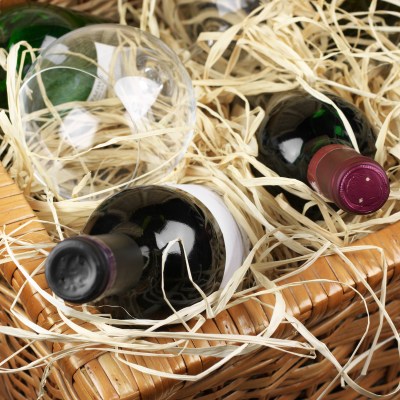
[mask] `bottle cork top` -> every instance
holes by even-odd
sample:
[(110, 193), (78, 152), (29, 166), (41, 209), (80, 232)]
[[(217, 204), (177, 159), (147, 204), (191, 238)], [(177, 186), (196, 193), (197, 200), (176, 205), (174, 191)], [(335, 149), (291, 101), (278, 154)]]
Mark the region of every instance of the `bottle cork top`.
[(110, 278), (110, 266), (113, 260), (112, 255), (108, 254), (107, 249), (96, 241), (81, 236), (64, 240), (52, 250), (47, 258), (45, 272), (47, 281), (50, 287), (55, 294), (64, 300), (73, 303), (84, 303), (92, 301), (98, 298), (104, 292), (108, 285)]

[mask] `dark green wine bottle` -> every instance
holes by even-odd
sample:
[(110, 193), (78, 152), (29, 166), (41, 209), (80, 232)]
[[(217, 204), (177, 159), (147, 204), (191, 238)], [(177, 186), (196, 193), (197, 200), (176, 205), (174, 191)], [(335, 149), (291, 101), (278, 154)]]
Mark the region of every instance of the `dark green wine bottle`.
[[(367, 214), (378, 210), (387, 200), (389, 193), (389, 181), (383, 168), (372, 159), (376, 151), (374, 129), (363, 113), (358, 108), (341, 98), (330, 94), (328, 96), (343, 113), (350, 124), (356, 138), (360, 153), (355, 150), (345, 126), (335, 108), (331, 105), (323, 102), (303, 91), (294, 91), (275, 95), (268, 101), (265, 119), (257, 133), (258, 149), (258, 160), (281, 176), (297, 179), (309, 185), (327, 199), (345, 211), (357, 214)], [(292, 195), (293, 206), (298, 209), (302, 204), (301, 199), (295, 200)]]
[[(161, 186), (151, 185), (127, 189), (107, 199), (94, 211), (81, 235), (60, 242), (51, 252), (46, 261), (46, 275), (49, 286), (60, 298), (73, 303), (91, 302), (101, 306), (117, 318), (145, 318), (155, 319), (164, 318), (173, 312), (164, 299), (163, 287), (168, 300), (175, 309), (179, 310), (201, 300), (201, 295), (193, 282), (207, 295), (225, 285), (237, 268), (241, 266), (248, 251), (248, 245), (233, 217), (220, 197), (208, 188), (196, 185)], [(183, 251), (185, 251), (190, 269), (190, 278)], [(181, 239), (181, 244), (171, 242), (176, 239)], [(165, 257), (164, 270), (161, 269)]]
[[(88, 25), (107, 22), (106, 20), (100, 18), (55, 6), (35, 3), (36, 4), (24, 4), (2, 10), (0, 16), (0, 47), (9, 51), (13, 45), (21, 41), (27, 41), (33, 48), (38, 49), (44, 48), (48, 45), (55, 39), (75, 29)], [(6, 80), (6, 72), (0, 68), (0, 108), (8, 108)], [(27, 72), (33, 62), (30, 55), (26, 54), (23, 67), (23, 75)], [(21, 62), (21, 53), (19, 56)]]

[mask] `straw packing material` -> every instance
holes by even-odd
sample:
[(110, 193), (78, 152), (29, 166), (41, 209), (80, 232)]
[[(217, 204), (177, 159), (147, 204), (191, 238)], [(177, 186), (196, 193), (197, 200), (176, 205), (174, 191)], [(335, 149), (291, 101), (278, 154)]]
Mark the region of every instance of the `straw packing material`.
[[(138, 22), (141, 27), (160, 37), (178, 54), (192, 77), (197, 99), (197, 116), (195, 137), (182, 162), (168, 176), (160, 177), (152, 183), (172, 182), (205, 184), (219, 192), (252, 243), (252, 251), (242, 267), (223, 292), (214, 294), (200, 303), (174, 314), (166, 321), (161, 321), (145, 332), (134, 327), (147, 325), (148, 321), (130, 321), (131, 329), (118, 329), (120, 322), (111, 320), (106, 316), (92, 314), (91, 309), (74, 310), (37, 287), (44, 298), (56, 307), (64, 324), (76, 333), (67, 335), (44, 331), (34, 323), (27, 324), (32, 331), (40, 334), (40, 340), (55, 340), (67, 343), (80, 343), (82, 348), (91, 349), (101, 344), (111, 351), (136, 351), (143, 355), (166, 349), (141, 338), (174, 338), (166, 352), (191, 354), (195, 350), (181, 345), (186, 340), (202, 336), (196, 331), (205, 321), (199, 314), (204, 310), (210, 319), (224, 309), (252, 297), (246, 290), (237, 292), (244, 277), (249, 275), (259, 290), (265, 290), (276, 297), (273, 324), (258, 336), (239, 335), (234, 337), (207, 334), (207, 339), (219, 339), (234, 343), (231, 347), (200, 349), (201, 353), (220, 357), (221, 361), (203, 374), (192, 377), (184, 376), (174, 377), (181, 379), (199, 379), (239, 354), (244, 354), (262, 346), (275, 346), (311, 357), (316, 347), (343, 373), (342, 367), (305, 328), (286, 313), (284, 300), (273, 280), (313, 263), (317, 257), (334, 252), (342, 255), (344, 262), (351, 266), (344, 254), (355, 249), (346, 246), (355, 240), (398, 220), (400, 137), (399, 74), (399, 50), (388, 38), (388, 30), (377, 22), (379, 18), (370, 13), (350, 14), (338, 9), (339, 2), (273, 0), (258, 8), (242, 21), (224, 32), (202, 33), (193, 45), (183, 34), (185, 21), (177, 18), (175, 0), (131, 2), (96, 0), (88, 2), (54, 0), (54, 4), (119, 19), (124, 24)], [(333, 209), (307, 186), (295, 180), (280, 177), (256, 161), (257, 148), (254, 136), (265, 114), (262, 107), (251, 108), (246, 97), (289, 90), (300, 87), (318, 97), (324, 91), (333, 92), (354, 103), (364, 111), (377, 129), (377, 160), (387, 169), (391, 185), (391, 194), (386, 206), (371, 216), (350, 215)], [(98, 202), (77, 198), (59, 201), (51, 190), (44, 191), (35, 179), (26, 150), (20, 145), (22, 136), (17, 95), (21, 81), (16, 69), (16, 49), (8, 55), (0, 53), (1, 65), (7, 67), (10, 102), (10, 113), (0, 113), (0, 126), (5, 138), (2, 146), (4, 164), (55, 241), (77, 233)], [(264, 185), (278, 185), (320, 207), (323, 220), (313, 221), (293, 209), (283, 196), (273, 197), (264, 189)], [(310, 345), (284, 340), (275, 343), (271, 337), (282, 321), (291, 322)], [(21, 243), (13, 243), (13, 238), (7, 235), (2, 237), (10, 258), (20, 264), (14, 253)], [(170, 322), (181, 323), (185, 328), (180, 332), (156, 331)], [(347, 29), (356, 29), (361, 33), (369, 33), (366, 38), (344, 36)], [(384, 313), (385, 287), (383, 283), (381, 297), (374, 299)], [(345, 380), (361, 393), (367, 394), (344, 374)], [(250, 165), (258, 169), (264, 177), (254, 178)], [(36, 334), (19, 330), (12, 333), (38, 338)], [(78, 321), (85, 321), (91, 325), (90, 329), (82, 328)], [(229, 57), (225, 58), (232, 41), (236, 44)], [(194, 328), (186, 324), (191, 319), (197, 321)], [(35, 284), (31, 276), (25, 276), (29, 284)]]

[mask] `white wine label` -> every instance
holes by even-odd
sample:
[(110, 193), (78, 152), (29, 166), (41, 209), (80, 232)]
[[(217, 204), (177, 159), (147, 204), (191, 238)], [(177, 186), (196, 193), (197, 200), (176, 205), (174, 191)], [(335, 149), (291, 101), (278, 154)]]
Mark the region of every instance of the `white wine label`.
[[(109, 77), (107, 73), (110, 65), (110, 61), (112, 56), (113, 46), (105, 45), (99, 43), (95, 43), (96, 51), (96, 56), (99, 66), (97, 69), (97, 76), (88, 73), (88, 72), (75, 67), (76, 71), (80, 71), (87, 74), (89, 79), (94, 79), (91, 90), (87, 99), (83, 99), (81, 100), (94, 101), (106, 98), (107, 88), (107, 84)], [(74, 67), (62, 65), (68, 58), (70, 52), (69, 47), (62, 43), (56, 43), (49, 54), (45, 53), (43, 57), (61, 68), (67, 68), (72, 69)], [(53, 43), (57, 39), (51, 36), (45, 36), (41, 46), (42, 50), (43, 49)], [(108, 69), (101, 69), (105, 65)], [(92, 61), (96, 62), (96, 58)]]
[(100, 79), (95, 77), (92, 88), (88, 96), (87, 101), (95, 101), (103, 99), (106, 97), (107, 89), (107, 84)]
[(112, 61), (115, 56), (114, 55), (116, 47), (111, 45), (95, 42), (95, 45), (97, 54), (97, 58), (98, 68), (97, 73), (98, 77), (102, 79), (106, 82), (110, 82), (110, 72)]
[(108, 85), (110, 78), (109, 74), (111, 62), (115, 51), (115, 47), (101, 43), (95, 42), (96, 51), (97, 57), (98, 68), (97, 69), (97, 77), (95, 77), (92, 88), (87, 100), (90, 101), (95, 101), (100, 100), (106, 97)]
[(226, 251), (226, 262), (224, 275), (220, 287), (223, 288), (231, 278), (233, 274), (242, 264), (249, 251), (249, 246), (240, 228), (220, 196), (213, 191), (203, 186), (188, 184), (182, 185), (171, 185), (191, 194), (204, 204), (215, 218), (222, 232)]

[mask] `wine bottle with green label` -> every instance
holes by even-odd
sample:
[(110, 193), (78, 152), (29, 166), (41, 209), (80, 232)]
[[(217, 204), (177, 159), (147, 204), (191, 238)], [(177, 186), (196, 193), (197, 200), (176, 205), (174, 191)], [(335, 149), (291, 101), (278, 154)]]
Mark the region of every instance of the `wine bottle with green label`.
[(223, 201), (215, 192), (202, 185), (139, 186), (121, 191), (107, 199), (94, 211), (83, 230), (83, 234), (60, 242), (50, 253), (46, 261), (46, 275), (49, 286), (57, 296), (71, 303), (93, 303), (106, 306), (114, 317), (123, 319), (132, 318), (160, 319), (173, 313), (168, 303), (177, 310), (202, 300), (202, 293), (208, 295), (226, 285), (234, 273), (242, 264), (249, 249), (248, 241)]
[[(46, 47), (50, 44), (57, 38), (75, 29), (88, 25), (107, 22), (106, 20), (60, 7), (51, 5), (35, 3), (36, 4), (22, 4), (2, 10), (0, 17), (0, 47), (9, 51), (13, 45), (21, 41), (27, 41), (34, 49), (42, 49)], [(6, 80), (6, 72), (0, 68), (0, 108), (8, 108)], [(27, 72), (32, 64), (32, 60), (28, 52), (26, 53), (23, 68), (23, 75)], [(21, 62), (22, 54), (22, 50), (19, 59), (19, 63)], [(68, 81), (68, 75), (63, 78)]]

